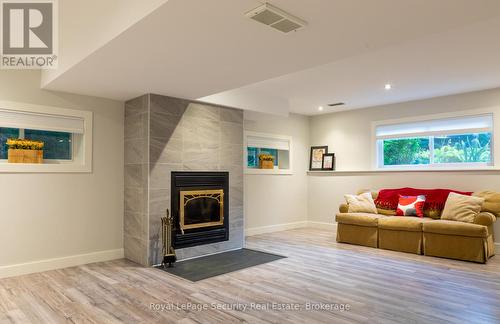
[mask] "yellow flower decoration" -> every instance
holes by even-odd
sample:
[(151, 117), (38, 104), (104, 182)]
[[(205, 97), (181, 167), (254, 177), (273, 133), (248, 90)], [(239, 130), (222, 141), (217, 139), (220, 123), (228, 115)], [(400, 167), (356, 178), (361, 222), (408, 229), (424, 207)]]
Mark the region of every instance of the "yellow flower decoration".
[(9, 147), (9, 149), (16, 149), (35, 150), (43, 150), (44, 144), (44, 142), (25, 139), (11, 139), (13, 138), (6, 140), (6, 143)]
[(259, 160), (262, 161), (274, 161), (274, 156), (269, 154), (260, 154), (259, 156)]

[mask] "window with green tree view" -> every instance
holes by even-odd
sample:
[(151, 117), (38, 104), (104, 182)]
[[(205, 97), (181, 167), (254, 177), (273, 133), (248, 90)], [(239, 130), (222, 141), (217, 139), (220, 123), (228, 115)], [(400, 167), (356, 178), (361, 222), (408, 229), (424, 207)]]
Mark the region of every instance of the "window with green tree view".
[(453, 165), (460, 166), (492, 165), (492, 114), (484, 116), (477, 116), (397, 124), (379, 126), (376, 130), (377, 142), (378, 166), (383, 167), (408, 166), (425, 167)]

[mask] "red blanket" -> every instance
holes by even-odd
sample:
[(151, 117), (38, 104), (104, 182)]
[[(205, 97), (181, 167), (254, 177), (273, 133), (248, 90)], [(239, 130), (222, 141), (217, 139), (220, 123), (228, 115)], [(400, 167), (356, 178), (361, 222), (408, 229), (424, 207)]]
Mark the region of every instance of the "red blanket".
[(380, 190), (375, 203), (378, 208), (394, 210), (397, 209), (399, 199), (399, 195), (406, 196), (411, 196), (426, 195), (426, 201), (424, 205), (424, 209), (433, 209), (442, 210), (450, 192), (471, 196), (472, 192), (464, 192), (446, 189), (426, 189), (404, 188), (399, 188), (397, 189), (384, 189)]

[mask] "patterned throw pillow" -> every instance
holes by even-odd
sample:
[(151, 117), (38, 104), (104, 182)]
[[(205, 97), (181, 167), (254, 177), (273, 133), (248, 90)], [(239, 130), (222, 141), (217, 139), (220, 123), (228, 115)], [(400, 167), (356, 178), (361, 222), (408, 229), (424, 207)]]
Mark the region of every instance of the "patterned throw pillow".
[(397, 209), (396, 214), (398, 216), (413, 216), (424, 217), (423, 207), (426, 199), (425, 195), (413, 196), (402, 196), (400, 195)]

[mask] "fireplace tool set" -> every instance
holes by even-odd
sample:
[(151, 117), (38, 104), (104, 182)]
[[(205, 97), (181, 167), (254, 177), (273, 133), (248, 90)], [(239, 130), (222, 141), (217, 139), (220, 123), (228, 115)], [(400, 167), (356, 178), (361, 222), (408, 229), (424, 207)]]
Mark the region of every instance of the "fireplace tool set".
[(172, 267), (172, 263), (176, 262), (176, 256), (175, 251), (172, 244), (172, 236), (173, 218), (170, 213), (168, 208), (166, 211), (166, 217), (161, 217), (162, 227), (162, 233), (163, 253), (163, 257), (162, 266), (165, 267)]

